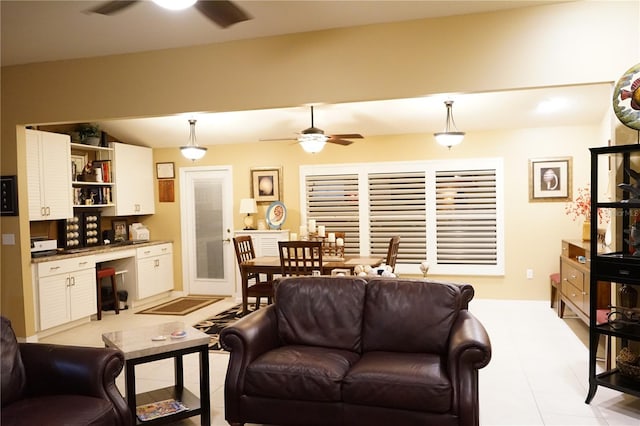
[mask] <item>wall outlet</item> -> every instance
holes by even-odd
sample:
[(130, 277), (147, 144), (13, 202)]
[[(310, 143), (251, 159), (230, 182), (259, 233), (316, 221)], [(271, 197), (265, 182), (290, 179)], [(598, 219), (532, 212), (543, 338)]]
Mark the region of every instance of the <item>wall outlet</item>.
[(526, 272), (526, 278), (529, 279), (533, 279), (533, 269), (527, 269)]

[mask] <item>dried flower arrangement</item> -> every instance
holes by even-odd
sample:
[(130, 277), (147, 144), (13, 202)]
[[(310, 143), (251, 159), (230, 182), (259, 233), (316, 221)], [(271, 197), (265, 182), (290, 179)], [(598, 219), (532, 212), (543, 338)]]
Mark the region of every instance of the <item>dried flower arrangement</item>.
[[(573, 202), (566, 203), (565, 209), (565, 213), (570, 216), (571, 216), (574, 221), (580, 217), (584, 217), (584, 221), (591, 221), (591, 207), (590, 186), (588, 185), (577, 190), (578, 195)], [(608, 224), (610, 219), (610, 214), (608, 209), (598, 209), (598, 219), (600, 224)]]

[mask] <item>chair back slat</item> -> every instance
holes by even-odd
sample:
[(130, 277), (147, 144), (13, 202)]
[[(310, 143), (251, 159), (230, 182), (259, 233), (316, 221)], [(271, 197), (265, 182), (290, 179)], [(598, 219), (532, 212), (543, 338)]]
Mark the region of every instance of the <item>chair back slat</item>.
[(322, 242), (318, 241), (278, 241), (280, 261), (283, 276), (289, 276), (312, 275), (314, 271), (322, 271)]

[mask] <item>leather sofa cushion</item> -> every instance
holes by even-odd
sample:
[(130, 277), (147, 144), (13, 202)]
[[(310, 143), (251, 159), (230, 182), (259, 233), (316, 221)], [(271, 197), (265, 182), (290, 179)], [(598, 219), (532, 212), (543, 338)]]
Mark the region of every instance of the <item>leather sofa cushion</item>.
[(355, 277), (290, 277), (278, 280), (276, 284), (275, 295), (280, 340), (287, 345), (304, 345), (343, 349), (350, 351), (359, 352), (361, 348), (361, 339), (362, 319), (365, 295), (365, 281)]
[(23, 399), (3, 408), (1, 414), (1, 426), (44, 425), (52, 426), (57, 425), (72, 425), (111, 426), (115, 424), (115, 415), (112, 404), (108, 400), (78, 395), (54, 395)]
[(1, 363), (0, 367), (1, 383), (1, 389), (0, 391), (2, 408), (8, 404), (21, 398), (25, 392), (26, 380), (26, 375), (19, 349), (19, 345), (17, 341), (9, 319), (3, 316), (0, 319), (1, 340), (0, 345), (0, 355)]
[(343, 385), (343, 402), (353, 404), (411, 410), (424, 412), (443, 413), (450, 411), (452, 396), (452, 386), (446, 374), (446, 367), (441, 357), (435, 354), (404, 353), (390, 352), (369, 352), (364, 354), (361, 359), (349, 372), (345, 378)]
[(441, 283), (430, 283), (426, 281), (390, 278), (378, 278), (370, 280), (367, 286), (367, 294), (365, 303), (363, 333), (363, 352), (381, 351), (446, 354), (450, 331), (459, 313), (462, 300), (459, 288), (453, 284)]
[(338, 349), (295, 345), (277, 348), (262, 355), (249, 365), (246, 372), (245, 392), (249, 395), (263, 396), (271, 398), (310, 401), (340, 401), (342, 380), (349, 370), (360, 358), (357, 353)]

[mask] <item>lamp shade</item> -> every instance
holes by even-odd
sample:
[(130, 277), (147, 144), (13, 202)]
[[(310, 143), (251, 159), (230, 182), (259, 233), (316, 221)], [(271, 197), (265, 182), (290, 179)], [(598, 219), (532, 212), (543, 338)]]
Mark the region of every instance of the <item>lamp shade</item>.
[(253, 198), (244, 198), (246, 199), (241, 199), (239, 213), (242, 214), (252, 214), (257, 213), (257, 204), (255, 199)]

